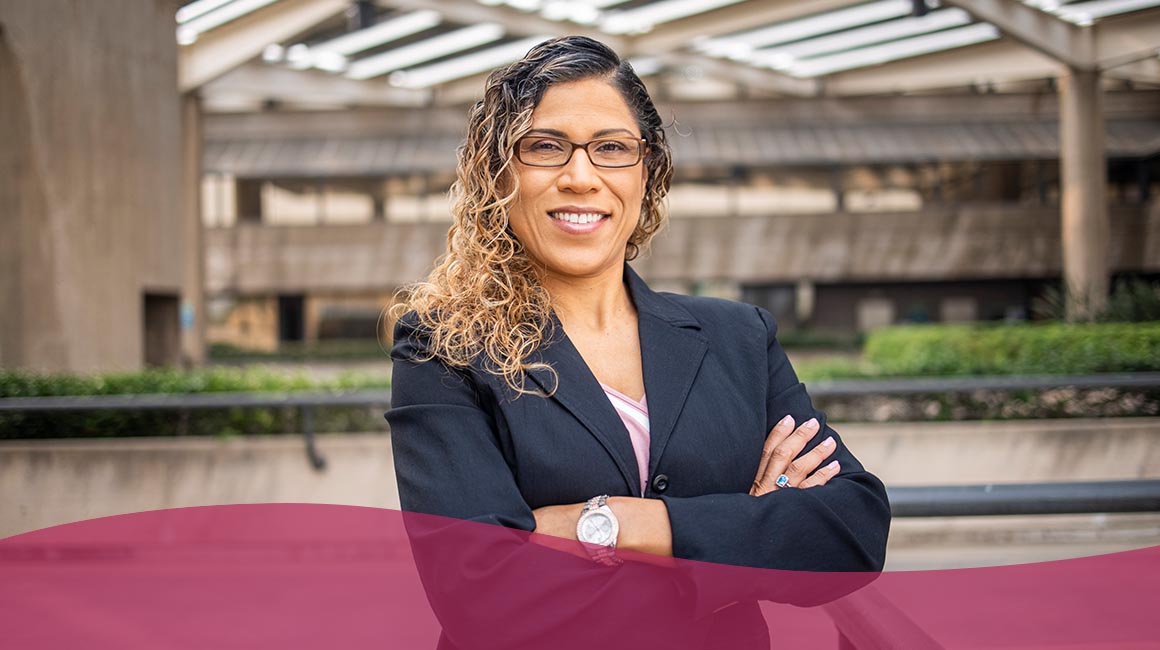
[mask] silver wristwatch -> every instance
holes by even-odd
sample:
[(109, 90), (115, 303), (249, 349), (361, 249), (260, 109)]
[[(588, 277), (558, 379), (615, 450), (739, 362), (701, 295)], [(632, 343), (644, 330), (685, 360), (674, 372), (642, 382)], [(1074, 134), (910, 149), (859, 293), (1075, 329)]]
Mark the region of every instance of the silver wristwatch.
[(622, 560), (616, 556), (615, 551), (619, 530), (619, 522), (607, 502), (608, 495), (601, 495), (589, 499), (583, 508), (577, 524), (577, 538), (585, 544), (585, 548), (593, 560), (609, 566), (621, 565)]

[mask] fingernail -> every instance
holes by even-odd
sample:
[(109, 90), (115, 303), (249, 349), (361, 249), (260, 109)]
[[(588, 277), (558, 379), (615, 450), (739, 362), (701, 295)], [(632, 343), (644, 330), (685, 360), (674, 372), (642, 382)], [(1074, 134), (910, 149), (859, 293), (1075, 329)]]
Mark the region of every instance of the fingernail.
[(788, 415), (778, 422), (778, 424), (774, 427), (780, 429), (778, 430), (783, 430), (788, 427), (792, 426), (793, 422), (792, 416)]
[(834, 446), (835, 443), (832, 437), (828, 437), (824, 440), (823, 440), (821, 444), (826, 447), (830, 447)]
[(827, 470), (837, 470), (839, 467), (839, 461), (836, 460), (831, 462), (824, 468)]
[(812, 418), (806, 422), (803, 426), (809, 429), (818, 429), (818, 422), (816, 418)]

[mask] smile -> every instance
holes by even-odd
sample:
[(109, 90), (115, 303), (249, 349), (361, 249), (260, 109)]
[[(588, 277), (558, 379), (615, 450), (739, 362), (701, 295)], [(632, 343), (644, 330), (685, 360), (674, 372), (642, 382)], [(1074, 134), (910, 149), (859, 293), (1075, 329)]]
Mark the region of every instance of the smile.
[(549, 212), (549, 216), (554, 219), (577, 224), (587, 224), (596, 222), (606, 217), (608, 215), (597, 213), (583, 213), (561, 212)]

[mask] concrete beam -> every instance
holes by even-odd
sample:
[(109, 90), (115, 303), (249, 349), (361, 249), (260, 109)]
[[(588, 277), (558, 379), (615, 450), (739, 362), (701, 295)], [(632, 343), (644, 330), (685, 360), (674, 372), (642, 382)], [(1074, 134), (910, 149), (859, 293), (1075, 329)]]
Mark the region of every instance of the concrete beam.
[(1088, 70), (1094, 69), (1097, 64), (1094, 42), (1091, 31), (1076, 26), (1048, 13), (1035, 9), (1015, 0), (945, 0), (946, 4), (960, 7), (977, 19), (992, 24), (1006, 35), (1033, 49), (1073, 68)]
[(1148, 59), (1137, 61), (1105, 70), (1104, 76), (1109, 78), (1134, 81), (1160, 85), (1160, 58), (1153, 57)]
[(202, 93), (210, 104), (225, 96), (233, 100), (245, 98), (260, 102), (269, 99), (290, 104), (311, 105), (370, 106), (424, 106), (430, 101), (431, 91), (392, 87), (384, 81), (358, 81), (316, 70), (296, 70), (259, 63), (250, 63), (235, 69), (205, 86)]
[(1094, 54), (1101, 70), (1142, 60), (1153, 59), (1160, 55), (1160, 8), (1131, 13), (1104, 19), (1098, 22), (1091, 28), (1094, 32)]
[(627, 50), (617, 49), (624, 56), (650, 56), (687, 48), (695, 39), (705, 36), (718, 36), (753, 29), (760, 26), (794, 19), (858, 4), (858, 0), (813, 0), (807, 3), (796, 0), (750, 0), (668, 23), (647, 34), (635, 37), (630, 42)]
[(1099, 72), (1073, 69), (1059, 77), (1061, 157), (1060, 163), (1062, 256), (1065, 286), (1068, 290), (1067, 309), (1069, 320), (1087, 320), (1098, 314), (1105, 306), (1109, 287), (1109, 258), (1110, 224), (1106, 197), (1107, 171), (1103, 101)]
[(757, 68), (747, 65), (700, 55), (673, 53), (658, 56), (661, 63), (666, 66), (679, 67), (694, 66), (701, 69), (705, 75), (712, 78), (729, 80), (746, 87), (770, 92), (780, 95), (788, 95), (798, 97), (814, 97), (819, 95), (821, 90), (821, 81), (816, 79), (800, 79), (774, 71)]
[(182, 47), (179, 58), (179, 90), (184, 93), (197, 89), (216, 78), (258, 56), (266, 45), (284, 41), (345, 10), (349, 0), (281, 0), (201, 35), (194, 44)]

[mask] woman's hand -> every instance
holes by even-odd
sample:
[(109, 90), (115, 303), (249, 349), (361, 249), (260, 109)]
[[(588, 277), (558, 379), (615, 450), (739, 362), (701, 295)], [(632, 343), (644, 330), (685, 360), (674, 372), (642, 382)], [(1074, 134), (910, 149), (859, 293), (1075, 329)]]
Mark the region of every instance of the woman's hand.
[(836, 445), (832, 437), (828, 437), (808, 453), (794, 460), (805, 446), (819, 431), (818, 421), (812, 418), (794, 430), (794, 419), (787, 415), (770, 431), (765, 442), (757, 474), (749, 493), (755, 497), (780, 489), (775, 482), (782, 473), (790, 479), (785, 487), (806, 488), (823, 485), (840, 471), (839, 463), (834, 461), (818, 469), (819, 465), (836, 450)]

